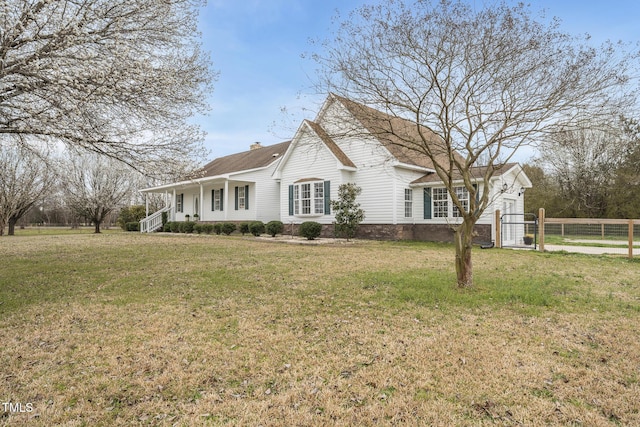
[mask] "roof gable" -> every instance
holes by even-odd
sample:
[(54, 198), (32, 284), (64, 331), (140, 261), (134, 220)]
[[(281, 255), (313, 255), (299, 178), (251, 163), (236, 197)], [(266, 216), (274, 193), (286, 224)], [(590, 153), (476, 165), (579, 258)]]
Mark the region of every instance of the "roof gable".
[(354, 170), (358, 167), (353, 162), (335, 142), (324, 129), (322, 126), (315, 122), (304, 119), (297, 131), (282, 160), (276, 168), (273, 175), (276, 179), (280, 178), (283, 168), (284, 168), (296, 147), (305, 130), (309, 131), (316, 135), (321, 140), (322, 144), (331, 154), (336, 159), (338, 169), (349, 169)]
[(356, 168), (356, 166), (351, 160), (340, 148), (321, 126), (318, 124), (309, 120), (305, 120), (305, 122), (322, 141), (325, 145), (342, 165), (349, 167)]
[[(375, 109), (340, 96), (332, 94), (329, 96), (342, 104), (357, 121), (385, 147), (396, 160), (402, 163), (432, 170), (435, 169), (433, 162), (424, 152), (423, 144), (425, 139), (431, 145), (432, 151), (434, 147), (440, 151), (436, 156), (437, 163), (444, 165), (449, 163), (449, 152), (438, 136), (426, 127), (418, 126), (413, 122), (402, 118), (393, 116)], [(462, 157), (454, 151), (452, 155), (463, 161)]]

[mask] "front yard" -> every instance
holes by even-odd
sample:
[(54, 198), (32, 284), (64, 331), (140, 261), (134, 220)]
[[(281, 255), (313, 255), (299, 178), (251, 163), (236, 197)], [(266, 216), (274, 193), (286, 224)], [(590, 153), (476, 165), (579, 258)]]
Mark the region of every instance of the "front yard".
[(0, 238), (3, 267), (0, 277), (0, 401), (0, 424), (15, 425), (405, 425), (639, 425), (640, 367), (640, 263), (619, 257), (597, 257), (491, 249), (474, 251), (476, 290), (454, 290), (453, 248), (447, 245), (358, 241), (352, 244), (291, 245), (241, 237), (112, 233), (100, 235), (22, 235)]

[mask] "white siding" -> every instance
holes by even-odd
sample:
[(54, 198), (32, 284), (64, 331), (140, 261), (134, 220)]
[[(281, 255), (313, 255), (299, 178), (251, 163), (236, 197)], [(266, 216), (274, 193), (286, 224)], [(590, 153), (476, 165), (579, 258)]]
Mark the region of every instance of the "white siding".
[(338, 187), (342, 183), (343, 175), (338, 166), (336, 159), (329, 150), (314, 133), (304, 127), (294, 142), (295, 146), (281, 172), (281, 182), (279, 191), (280, 197), (280, 219), (286, 224), (293, 223), (297, 224), (307, 221), (315, 221), (320, 223), (329, 224), (334, 221), (333, 213), (321, 215), (289, 215), (289, 186), (302, 179), (315, 178), (322, 181), (330, 181), (330, 196), (332, 200), (337, 198)]
[[(202, 183), (202, 196), (200, 192), (200, 184), (195, 184), (187, 188), (176, 190), (176, 194), (184, 193), (184, 213), (176, 213), (175, 221), (183, 221), (188, 213), (193, 219), (194, 211), (194, 199), (197, 195), (200, 206), (200, 221), (250, 221), (259, 220), (265, 222), (280, 219), (279, 184), (271, 177), (277, 163), (275, 162), (267, 168), (235, 174), (231, 176), (228, 182), (222, 179)], [(249, 209), (235, 209), (235, 188), (249, 186)], [(212, 190), (225, 189), (223, 196), (223, 210), (212, 210)]]
[[(413, 218), (404, 218), (404, 189), (409, 187), (409, 183), (425, 174), (417, 171), (410, 171), (395, 167), (395, 160), (386, 149), (380, 144), (378, 140), (366, 133), (365, 129), (359, 129), (354, 135), (334, 138), (334, 141), (357, 167), (356, 171), (349, 174), (347, 182), (354, 182), (363, 190), (357, 201), (365, 212), (364, 224), (384, 224), (413, 223)], [(344, 125), (347, 114), (340, 103), (334, 103), (325, 110), (320, 124), (331, 135), (343, 135), (353, 133), (353, 129), (360, 125), (356, 123)], [(414, 218), (417, 211), (414, 191)], [(337, 196), (337, 187), (332, 186), (332, 190)]]

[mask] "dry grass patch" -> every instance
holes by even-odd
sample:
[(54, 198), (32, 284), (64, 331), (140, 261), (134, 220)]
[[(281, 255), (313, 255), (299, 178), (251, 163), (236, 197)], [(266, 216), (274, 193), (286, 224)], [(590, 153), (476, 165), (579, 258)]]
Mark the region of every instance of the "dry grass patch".
[(345, 246), (298, 246), (215, 236), (146, 236), (130, 235), (0, 238), (0, 254), (10, 268), (0, 278), (1, 398), (34, 405), (33, 413), (0, 413), (0, 423), (15, 425), (374, 425), (631, 425), (639, 423), (640, 372), (638, 320), (640, 264), (619, 259), (491, 251), (476, 251), (478, 290), (465, 292), (453, 290), (452, 249), (445, 245), (367, 242)]

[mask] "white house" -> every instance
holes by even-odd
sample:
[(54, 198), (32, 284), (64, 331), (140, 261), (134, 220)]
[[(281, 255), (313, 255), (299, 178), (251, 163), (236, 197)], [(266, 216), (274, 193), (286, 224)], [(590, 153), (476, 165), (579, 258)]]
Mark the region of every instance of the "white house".
[[(186, 214), (198, 214), (200, 221), (218, 221), (281, 220), (286, 226), (295, 228), (304, 221), (314, 221), (325, 224), (324, 233), (330, 236), (334, 219), (329, 202), (336, 198), (339, 186), (345, 183), (355, 183), (363, 190), (358, 200), (365, 212), (365, 219), (359, 230), (360, 237), (447, 241), (453, 239), (450, 225), (461, 220), (460, 216), (431, 162), (426, 156), (407, 148), (416, 129), (407, 122), (338, 96), (330, 94), (314, 121), (304, 120), (291, 141), (269, 146), (254, 146), (252, 150), (216, 159), (204, 167), (197, 178), (147, 189), (142, 192), (165, 193), (170, 201), (166, 209), (173, 220), (184, 220)], [(517, 163), (504, 165), (495, 172), (489, 189), (491, 204), (477, 225), (478, 240), (488, 242), (495, 239), (495, 210), (499, 209), (510, 215), (524, 213), (524, 189), (531, 187), (531, 183)], [(502, 235), (504, 244), (512, 244), (522, 239), (523, 227), (515, 227)], [(470, 194), (460, 182), (457, 196), (463, 200)], [(485, 191), (482, 184), (483, 168), (477, 168), (480, 191)], [(152, 231), (151, 220), (144, 220), (143, 231)]]

